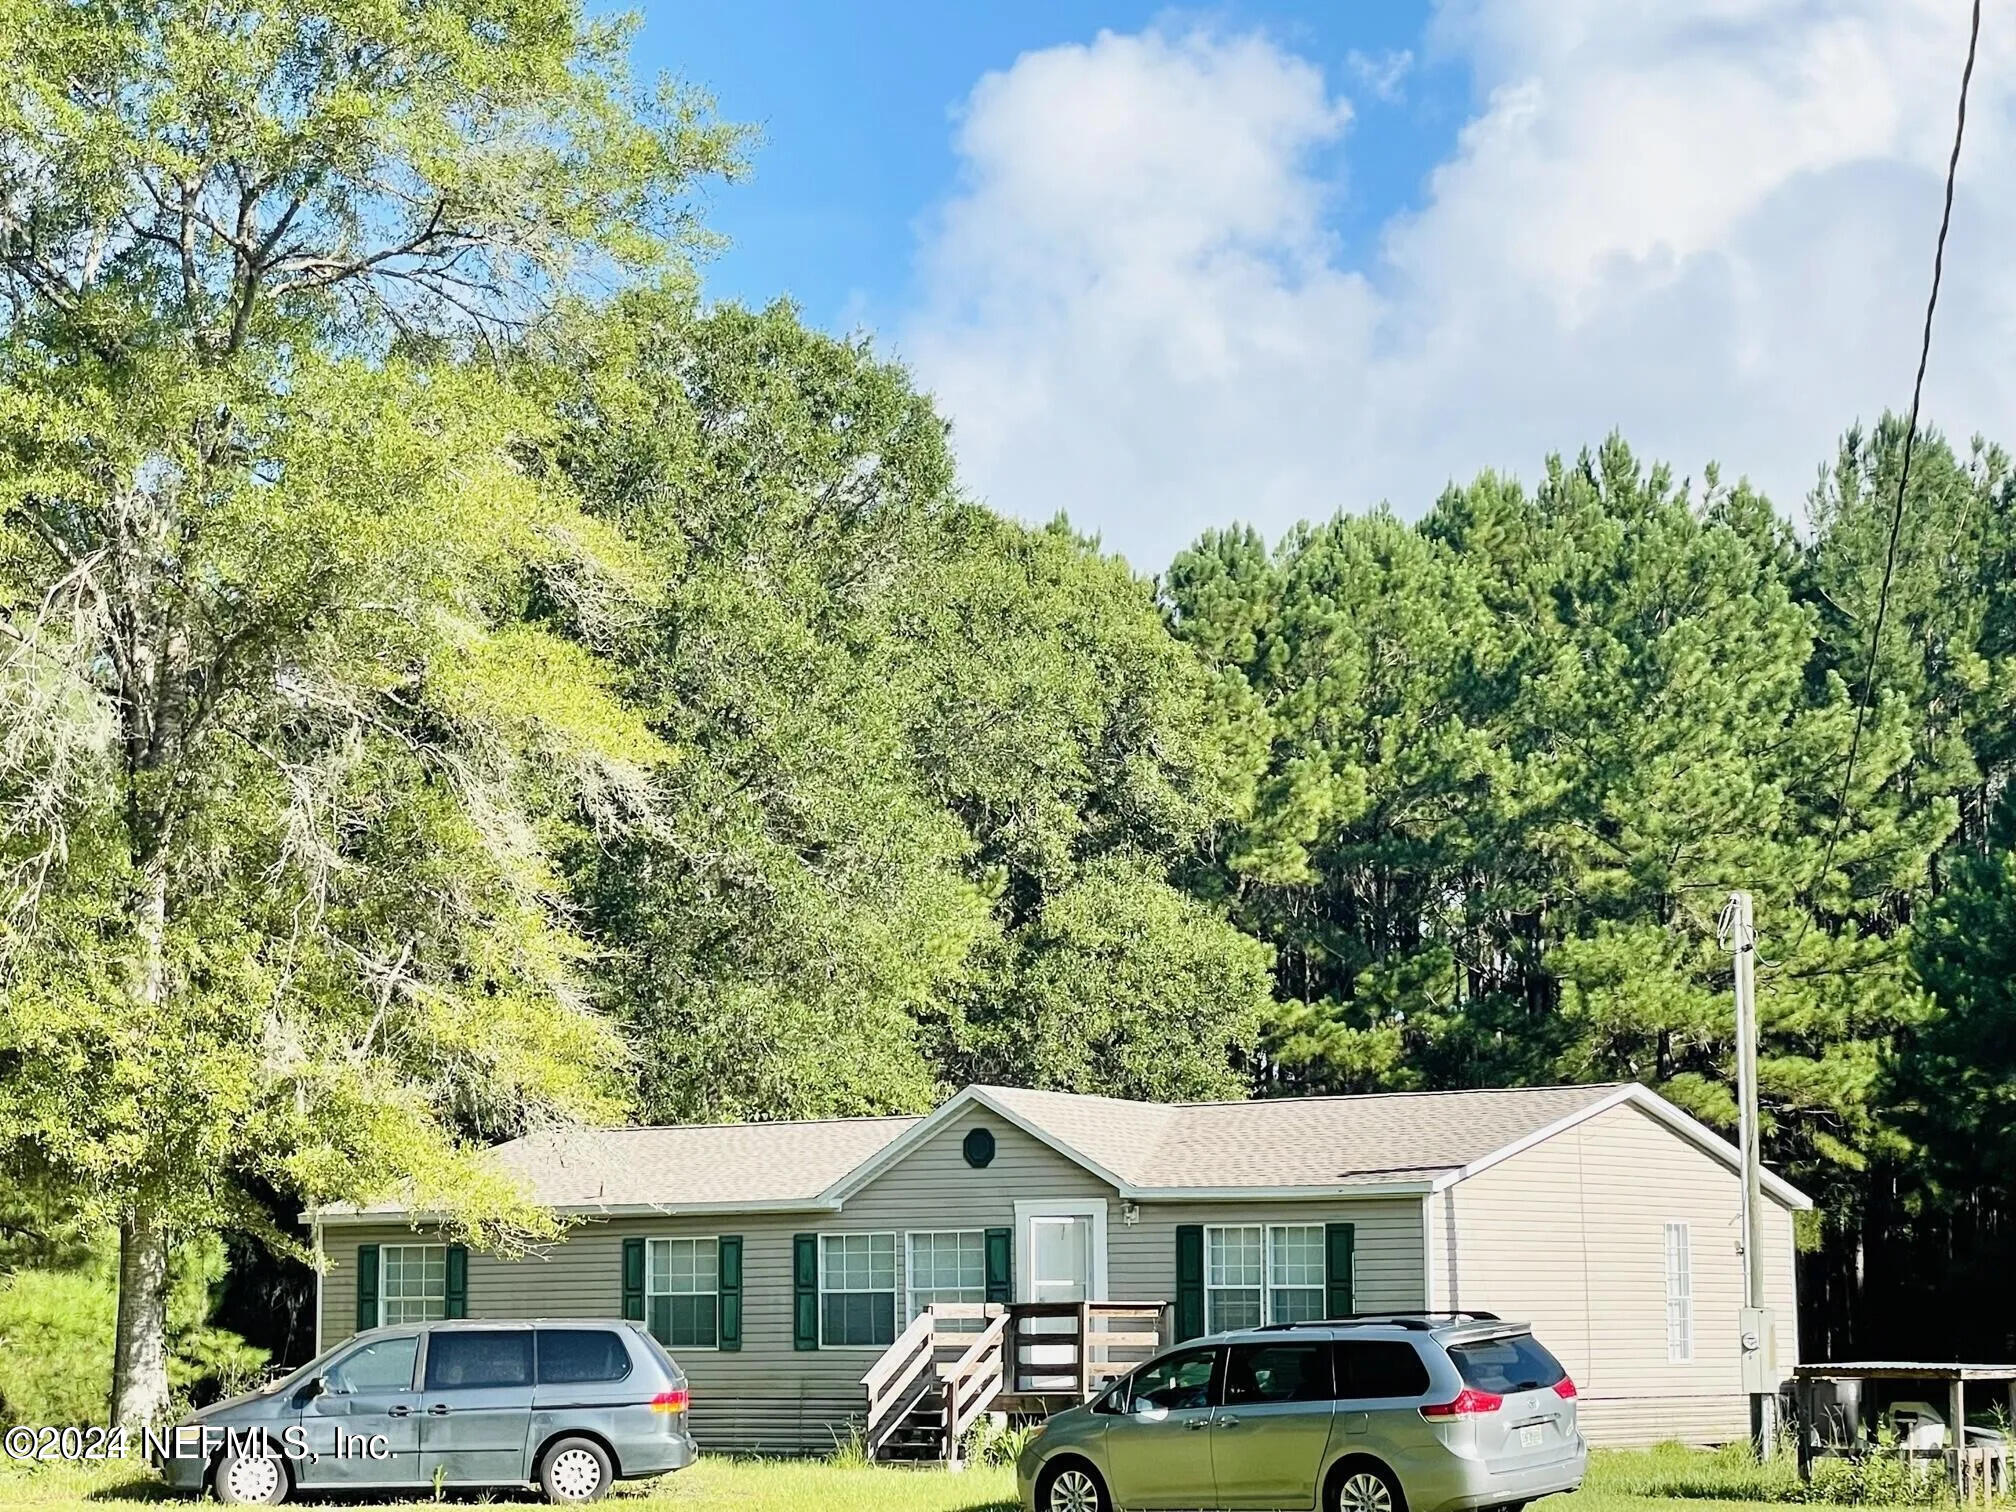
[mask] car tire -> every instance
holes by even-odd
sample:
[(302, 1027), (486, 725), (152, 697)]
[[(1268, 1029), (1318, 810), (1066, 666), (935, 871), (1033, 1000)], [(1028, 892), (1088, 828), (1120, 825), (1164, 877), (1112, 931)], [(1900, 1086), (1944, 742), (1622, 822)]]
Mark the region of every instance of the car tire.
[(1362, 1459), (1346, 1462), (1330, 1479), (1325, 1500), (1326, 1512), (1406, 1512), (1407, 1506), (1405, 1496), (1392, 1472), (1376, 1461)]
[(1046, 1467), (1038, 1477), (1035, 1490), (1035, 1512), (1116, 1512), (1102, 1478), (1094, 1467), (1085, 1461), (1074, 1457), (1061, 1459)]
[(540, 1489), (550, 1504), (581, 1504), (601, 1499), (614, 1480), (614, 1468), (608, 1453), (597, 1441), (583, 1437), (567, 1437), (549, 1447), (542, 1459), (538, 1475)]
[(219, 1459), (212, 1476), (212, 1489), (219, 1503), (230, 1505), (279, 1505), (286, 1500), (292, 1488), (291, 1476), (285, 1460), (274, 1454), (227, 1453)]

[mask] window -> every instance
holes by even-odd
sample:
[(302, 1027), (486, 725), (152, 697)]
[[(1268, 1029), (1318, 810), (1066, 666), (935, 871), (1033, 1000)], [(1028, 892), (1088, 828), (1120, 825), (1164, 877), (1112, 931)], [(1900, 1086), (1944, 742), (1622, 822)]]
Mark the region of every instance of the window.
[(1504, 1395), (1554, 1386), (1566, 1377), (1565, 1370), (1554, 1356), (1531, 1334), (1522, 1333), (1449, 1346), (1449, 1355), (1466, 1385), (1491, 1394)]
[(984, 1232), (978, 1230), (916, 1233), (909, 1234), (907, 1280), (909, 1291), (908, 1316), (913, 1317), (934, 1303), (983, 1303), (986, 1299)]
[(537, 1333), (536, 1354), (538, 1384), (568, 1384), (618, 1381), (630, 1374), (631, 1362), (620, 1338), (608, 1329), (542, 1329)]
[(1206, 1327), (1209, 1332), (1323, 1318), (1325, 1311), (1325, 1231), (1322, 1225), (1213, 1226), (1206, 1229)]
[(1666, 1325), (1669, 1362), (1680, 1363), (1690, 1362), (1692, 1358), (1691, 1236), (1689, 1224), (1683, 1222), (1665, 1224)]
[(1273, 1402), (1327, 1402), (1332, 1399), (1331, 1352), (1327, 1342), (1274, 1343), (1232, 1345), (1228, 1351), (1224, 1401), (1227, 1406)]
[(530, 1386), (533, 1380), (533, 1338), (531, 1330), (454, 1329), (434, 1331), (429, 1338), (425, 1372), (426, 1390), (496, 1388)]
[(1138, 1371), (1131, 1380), (1130, 1411), (1169, 1410), (1211, 1407), (1211, 1383), (1219, 1351), (1214, 1346), (1170, 1356)]
[(827, 1347), (888, 1346), (896, 1338), (896, 1246), (894, 1233), (820, 1235), (820, 1343)]
[(1431, 1383), (1427, 1368), (1413, 1345), (1401, 1340), (1343, 1339), (1334, 1344), (1339, 1398), (1353, 1401), (1420, 1397), (1429, 1391)]
[(1325, 1314), (1325, 1228), (1320, 1225), (1275, 1226), (1268, 1230), (1269, 1321), (1282, 1323), (1324, 1318)]
[(325, 1387), (333, 1394), (345, 1395), (361, 1391), (412, 1390), (418, 1337), (409, 1335), (375, 1340), (349, 1353), (326, 1370), (323, 1377)]
[(718, 1241), (713, 1238), (687, 1239), (649, 1239), (647, 1247), (646, 1292), (646, 1318), (651, 1334), (672, 1348), (713, 1348), (717, 1346), (718, 1292)]
[(446, 1245), (386, 1245), (381, 1248), (380, 1323), (386, 1325), (440, 1320), (446, 1316)]

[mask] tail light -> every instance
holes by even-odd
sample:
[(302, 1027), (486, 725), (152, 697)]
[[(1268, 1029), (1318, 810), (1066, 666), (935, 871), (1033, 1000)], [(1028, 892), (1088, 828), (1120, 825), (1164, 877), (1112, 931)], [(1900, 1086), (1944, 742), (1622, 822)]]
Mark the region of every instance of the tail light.
[(1565, 1376), (1552, 1387), (1557, 1396), (1563, 1399), (1575, 1399), (1578, 1394), (1577, 1388), (1571, 1377)]
[(1455, 1399), (1447, 1403), (1422, 1406), (1419, 1410), (1423, 1418), (1442, 1419), (1499, 1411), (1503, 1404), (1504, 1397), (1466, 1386)]
[(684, 1387), (674, 1389), (659, 1393), (652, 1398), (650, 1405), (654, 1411), (666, 1413), (684, 1413), (690, 1408), (690, 1390)]

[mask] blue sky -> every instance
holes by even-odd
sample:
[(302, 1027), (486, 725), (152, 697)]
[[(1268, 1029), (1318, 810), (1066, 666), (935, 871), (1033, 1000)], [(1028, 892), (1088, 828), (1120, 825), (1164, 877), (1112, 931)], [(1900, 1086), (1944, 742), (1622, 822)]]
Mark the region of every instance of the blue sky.
[(636, 58), (642, 72), (671, 72), (715, 94), (722, 118), (757, 125), (765, 135), (747, 180), (715, 192), (709, 221), (732, 245), (704, 271), (709, 296), (760, 304), (787, 294), (821, 327), (887, 326), (909, 298), (919, 225), (957, 180), (952, 120), (982, 75), (1011, 67), (1022, 53), (1093, 40), (1099, 32), (1202, 25), (1226, 35), (1263, 29), (1333, 75), (1342, 87), (1356, 85), (1352, 55), (1368, 62), (1409, 54), (1404, 96), (1389, 103), (1353, 90), (1358, 106), (1347, 165), (1342, 142), (1311, 156), (1311, 166), (1334, 183), (1329, 222), (1346, 247), (1367, 243), (1391, 214), (1414, 200), (1428, 171), (1446, 154), (1463, 119), (1468, 73), (1455, 59), (1432, 60), (1423, 41), (1430, 10), (1424, 0), (1229, 6), (1204, 10), (1063, 0), (938, 4), (883, 0), (854, 4), (745, 0), (644, 10)]
[[(1384, 0), (1233, 4), (1203, 11), (1094, 0), (946, 4), (647, 4), (636, 62), (711, 89), (724, 117), (762, 127), (751, 178), (713, 191), (707, 218), (732, 244), (704, 273), (710, 296), (759, 303), (790, 295), (815, 326), (865, 332), (907, 365), (951, 422), (962, 484), (975, 498), (1032, 521), (1063, 513), (1152, 574), (1204, 530), (1246, 522), (1275, 537), (1298, 520), (1387, 506), (1409, 519), (1484, 468), (1531, 479), (1552, 452), (1572, 453), (1615, 432), (1683, 476), (1749, 477), (1796, 520), (1842, 430), (1907, 402), (1965, 35), (1965, 7), (1948, 0)], [(2016, 235), (2016, 29), (1989, 25), (1983, 39), (1926, 404), (1935, 425), (2016, 444), (2016, 292), (1996, 252)]]

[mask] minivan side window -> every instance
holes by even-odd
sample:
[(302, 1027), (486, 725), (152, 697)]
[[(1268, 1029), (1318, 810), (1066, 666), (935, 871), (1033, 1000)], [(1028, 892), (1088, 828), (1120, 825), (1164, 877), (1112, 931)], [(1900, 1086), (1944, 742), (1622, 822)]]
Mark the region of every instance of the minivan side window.
[(618, 1381), (630, 1374), (631, 1360), (619, 1336), (609, 1329), (541, 1329), (536, 1335), (536, 1363), (538, 1384), (573, 1384)]
[(1350, 1400), (1413, 1398), (1424, 1394), (1430, 1389), (1430, 1378), (1425, 1364), (1413, 1346), (1404, 1340), (1341, 1339), (1335, 1343), (1339, 1398)]
[(492, 1388), (530, 1386), (533, 1380), (533, 1339), (531, 1330), (456, 1330), (433, 1331), (428, 1344), (425, 1376), (427, 1390)]
[(1327, 1402), (1332, 1398), (1331, 1349), (1324, 1341), (1235, 1343), (1229, 1346), (1223, 1399), (1226, 1406), (1275, 1402)]
[(332, 1364), (323, 1374), (324, 1385), (329, 1392), (341, 1395), (362, 1391), (411, 1389), (418, 1339), (414, 1334), (374, 1340), (363, 1345)]
[(1175, 1354), (1144, 1367), (1133, 1377), (1129, 1406), (1133, 1412), (1156, 1409), (1171, 1410), (1212, 1406), (1212, 1381), (1219, 1351), (1215, 1346)]

